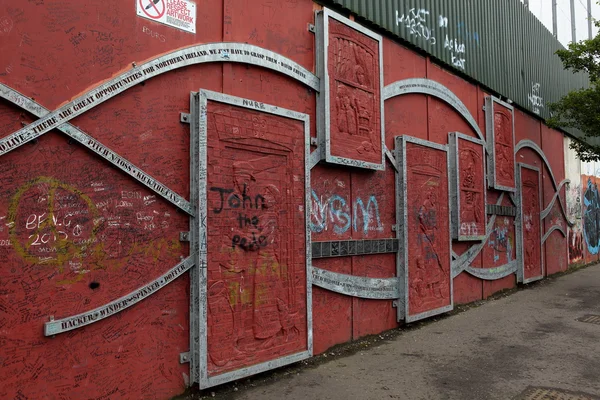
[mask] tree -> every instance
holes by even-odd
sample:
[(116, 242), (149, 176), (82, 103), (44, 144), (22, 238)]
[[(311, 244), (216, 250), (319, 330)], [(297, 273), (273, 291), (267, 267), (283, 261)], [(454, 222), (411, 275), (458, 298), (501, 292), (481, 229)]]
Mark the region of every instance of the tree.
[[(567, 49), (561, 49), (556, 52), (566, 69), (570, 70), (574, 73), (584, 72), (589, 75), (590, 87), (572, 91), (557, 102), (548, 105), (551, 112), (551, 118), (547, 121), (548, 125), (554, 128), (572, 128), (581, 131), (584, 135), (577, 140), (572, 140), (570, 146), (582, 161), (600, 161), (600, 145), (589, 144), (589, 139), (600, 138), (600, 33), (591, 39), (569, 44)], [(600, 21), (594, 20), (594, 25), (600, 29)], [(592, 142), (599, 142), (597, 139)]]

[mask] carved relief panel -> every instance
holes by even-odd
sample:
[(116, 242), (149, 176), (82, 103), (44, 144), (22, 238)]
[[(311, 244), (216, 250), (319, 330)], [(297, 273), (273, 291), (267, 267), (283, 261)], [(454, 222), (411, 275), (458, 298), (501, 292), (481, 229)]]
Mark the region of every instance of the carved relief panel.
[(488, 186), (498, 190), (515, 191), (515, 163), (514, 148), (515, 144), (514, 123), (514, 111), (512, 106), (492, 96), (486, 98), (485, 112), (486, 114), (486, 133), (488, 149)]
[(544, 264), (542, 247), (541, 198), (541, 178), (539, 168), (518, 163), (518, 181), (520, 189), (520, 221), (519, 226), (521, 245), (520, 259), (521, 263), (520, 268), (519, 279), (523, 284), (544, 278)]
[(452, 132), (449, 136), (451, 166), (450, 171), (451, 179), (452, 215), (452, 237), (460, 241), (483, 240), (486, 236), (486, 213), (485, 206), (486, 198), (484, 152), (484, 145), (482, 141), (458, 132)]
[(404, 280), (404, 307), (398, 307), (399, 319), (405, 319), (407, 323), (451, 310), (453, 306), (451, 267), (450, 207), (448, 147), (412, 137), (403, 136), (396, 138), (396, 155), (401, 167), (398, 176), (396, 189), (399, 207), (397, 211), (400, 243), (404, 247), (398, 254), (398, 276)]
[(317, 58), (318, 71), (322, 81), (322, 91), (319, 95), (318, 132), (320, 145), (323, 151), (322, 158), (331, 163), (378, 170), (384, 170), (383, 130), (382, 69), (382, 37), (332, 11), (326, 9), (318, 12), (316, 17), (318, 29)]
[(287, 364), (309, 356), (311, 351), (310, 296), (310, 277), (307, 273), (307, 262), (310, 258), (306, 213), (308, 178), (306, 163), (308, 131), (308, 116), (266, 105), (212, 92), (202, 91), (207, 96), (204, 132), (207, 137), (205, 226), (200, 229), (201, 248), (206, 247), (205, 298), (206, 321), (205, 330), (205, 365), (201, 365), (201, 385), (207, 387)]

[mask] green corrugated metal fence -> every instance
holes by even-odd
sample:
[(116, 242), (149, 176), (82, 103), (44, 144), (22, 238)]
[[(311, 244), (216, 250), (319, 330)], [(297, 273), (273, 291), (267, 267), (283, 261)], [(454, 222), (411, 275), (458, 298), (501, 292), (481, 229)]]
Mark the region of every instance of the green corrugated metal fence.
[(556, 101), (571, 90), (589, 85), (585, 74), (575, 74), (564, 70), (558, 57), (553, 53), (562, 46), (534, 15), (518, 0), (330, 0), (322, 3), (344, 8), (376, 25), (409, 42), (442, 62), (462, 72), (501, 95), (512, 100), (521, 107), (537, 113), (543, 118), (550, 117), (546, 103)]

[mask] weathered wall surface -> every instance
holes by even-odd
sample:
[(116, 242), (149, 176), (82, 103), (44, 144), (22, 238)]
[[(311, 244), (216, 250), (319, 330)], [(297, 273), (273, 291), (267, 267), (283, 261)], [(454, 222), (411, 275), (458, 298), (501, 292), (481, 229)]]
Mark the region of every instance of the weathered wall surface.
[[(56, 398), (169, 398), (193, 383), (210, 386), (322, 352), (334, 345), (452, 309), (453, 305), (485, 298), (500, 290), (567, 269), (570, 264), (598, 259), (600, 208), (595, 164), (581, 165), (568, 149), (568, 140), (531, 115), (494, 98), (479, 87), (392, 40), (375, 36), (342, 18), (327, 32), (308, 32), (320, 7), (310, 1), (256, 2), (206, 0), (196, 2), (196, 35), (138, 17), (133, 4), (110, 0), (94, 6), (77, 2), (0, 2), (0, 210), (0, 397), (25, 399)], [(335, 38), (336, 51), (329, 52), (330, 86), (318, 85), (319, 34)], [(203, 89), (232, 96), (224, 102), (216, 98), (197, 109), (190, 105), (190, 93)], [(336, 162), (325, 161), (325, 133), (319, 111), (331, 119), (329, 140)], [(154, 61), (168, 52), (215, 42), (221, 51), (204, 47)], [(46, 324), (80, 314), (50, 330)], [(328, 110), (320, 105), (327, 89), (331, 95)], [(180, 112), (191, 113), (190, 120), (181, 122)], [(179, 233), (191, 231), (191, 245)], [(46, 111), (60, 111), (39, 122)]]

